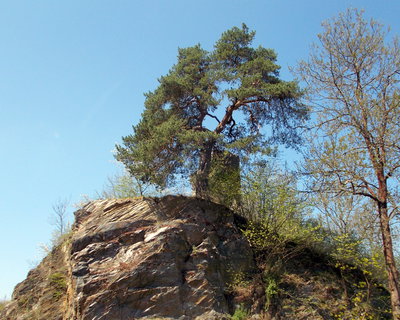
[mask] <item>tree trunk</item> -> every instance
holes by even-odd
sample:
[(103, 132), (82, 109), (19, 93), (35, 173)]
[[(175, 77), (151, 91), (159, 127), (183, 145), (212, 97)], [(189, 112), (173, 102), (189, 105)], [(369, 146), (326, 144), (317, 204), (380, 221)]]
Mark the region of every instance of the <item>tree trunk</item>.
[(199, 197), (205, 199), (209, 199), (210, 197), (208, 190), (209, 190), (209, 176), (211, 168), (212, 155), (212, 151), (215, 143), (214, 141), (208, 141), (207, 143), (206, 141), (200, 154), (199, 168), (196, 173), (194, 179), (194, 189), (196, 197)]
[(396, 267), (395, 260), (393, 252), (393, 246), (391, 233), (390, 226), (390, 220), (388, 215), (387, 200), (387, 186), (385, 181), (384, 183), (380, 184), (380, 195), (378, 205), (378, 211), (383, 244), (383, 250), (386, 266), (388, 277), (388, 285), (390, 293), (392, 310), (393, 319), (400, 320), (400, 302), (399, 279), (399, 275), (398, 271)]

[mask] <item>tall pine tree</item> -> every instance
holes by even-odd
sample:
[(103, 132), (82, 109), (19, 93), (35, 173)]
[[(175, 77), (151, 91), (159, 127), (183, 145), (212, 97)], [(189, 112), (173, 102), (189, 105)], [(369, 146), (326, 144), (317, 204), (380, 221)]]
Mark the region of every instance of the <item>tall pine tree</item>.
[[(123, 145), (117, 145), (116, 159), (123, 162), (132, 175), (142, 180), (164, 187), (170, 184), (175, 176), (181, 174), (194, 177), (194, 188), (197, 196), (208, 198), (209, 179), (213, 155), (218, 154), (229, 153), (239, 157), (256, 153), (276, 143), (282, 143), (288, 146), (293, 146), (299, 144), (300, 138), (296, 132), (296, 127), (306, 119), (308, 114), (307, 108), (298, 101), (302, 94), (296, 82), (283, 81), (279, 77), (279, 67), (276, 63), (277, 56), (273, 50), (261, 47), (253, 48), (251, 45), (256, 33), (243, 24), (241, 28), (235, 27), (223, 33), (211, 52), (202, 49), (200, 45), (179, 49), (177, 62), (166, 76), (159, 78), (159, 86), (152, 92), (146, 94), (145, 108), (140, 121), (133, 129), (133, 134), (123, 137)], [(263, 133), (261, 129), (268, 124), (268, 134)]]

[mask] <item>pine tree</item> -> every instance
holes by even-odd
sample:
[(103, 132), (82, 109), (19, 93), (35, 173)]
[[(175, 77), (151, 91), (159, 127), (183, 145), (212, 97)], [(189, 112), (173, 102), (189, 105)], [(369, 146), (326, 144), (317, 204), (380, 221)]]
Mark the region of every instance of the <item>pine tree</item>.
[[(256, 33), (243, 24), (241, 28), (235, 27), (223, 33), (210, 52), (202, 49), (200, 45), (179, 49), (177, 62), (166, 75), (159, 79), (159, 86), (152, 92), (146, 93), (145, 108), (141, 120), (133, 129), (133, 134), (123, 137), (123, 145), (117, 145), (116, 159), (123, 162), (130, 173), (143, 181), (150, 182), (163, 187), (169, 185), (177, 175), (192, 176), (195, 191), (197, 196), (208, 198), (209, 180), (213, 154), (229, 153), (241, 157), (259, 152), (275, 143), (282, 143), (288, 146), (296, 146), (301, 140), (295, 128), (307, 118), (307, 108), (298, 101), (302, 95), (297, 83), (284, 81), (279, 78), (279, 67), (276, 63), (277, 56), (273, 50), (262, 47), (254, 48), (250, 46)], [(263, 134), (261, 128), (267, 125), (269, 134)]]

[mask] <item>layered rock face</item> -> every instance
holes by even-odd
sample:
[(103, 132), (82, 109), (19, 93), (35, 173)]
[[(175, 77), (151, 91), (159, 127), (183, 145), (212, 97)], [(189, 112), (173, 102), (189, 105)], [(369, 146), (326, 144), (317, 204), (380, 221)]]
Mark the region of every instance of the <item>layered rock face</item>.
[[(75, 213), (76, 217), (72, 235), (68, 243), (64, 245), (58, 268), (64, 270), (66, 282), (63, 296), (58, 298), (54, 306), (54, 313), (38, 313), (38, 319), (81, 319), (89, 320), (134, 319), (225, 319), (224, 314), (232, 313), (233, 307), (228, 292), (229, 285), (236, 273), (253, 273), (254, 265), (251, 249), (240, 234), (234, 222), (234, 215), (226, 208), (203, 200), (176, 196), (168, 196), (160, 199), (142, 199), (106, 200), (91, 202)], [(34, 285), (29, 277), (18, 287), (27, 287), (27, 282), (31, 283), (31, 287), (42, 288), (31, 292), (35, 297), (34, 301), (22, 312), (17, 310), (21, 298), (27, 294), (16, 288), (11, 306), (5, 309), (0, 317), (6, 319), (31, 319), (26, 315), (33, 310), (45, 309), (43, 297), (52, 280), (48, 272), (43, 272)], [(44, 269), (42, 263), (38, 268)]]

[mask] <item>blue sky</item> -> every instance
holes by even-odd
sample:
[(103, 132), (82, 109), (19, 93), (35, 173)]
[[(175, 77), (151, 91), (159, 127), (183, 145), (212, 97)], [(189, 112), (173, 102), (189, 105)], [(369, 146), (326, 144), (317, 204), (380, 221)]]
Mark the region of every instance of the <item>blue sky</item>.
[(112, 150), (121, 137), (130, 133), (132, 124), (136, 124), (143, 109), (143, 93), (154, 89), (160, 76), (166, 73), (175, 61), (178, 47), (184, 47), (200, 43), (206, 49), (210, 49), (223, 31), (244, 22), (252, 29), (257, 31), (255, 44), (275, 49), (278, 54), (278, 62), (282, 67), (281, 76), (287, 80), (292, 79), (287, 66), (294, 66), (298, 60), (307, 57), (309, 47), (321, 30), (320, 23), (349, 7), (364, 8), (367, 16), (372, 16), (383, 24), (392, 26), (392, 34), (400, 34), (400, 2), (396, 0), (371, 1), (263, 0), (205, 0), (201, 1), (179, 0), (161, 1), (135, 0), (72, 0), (64, 1), (42, 0), (6, 0), (0, 2), (0, 179), (0, 250), (1, 254), (0, 273), (0, 298), (10, 297), (13, 287), (24, 279), (33, 262), (40, 257), (38, 245), (49, 241), (53, 227), (49, 223), (52, 206), (58, 199), (70, 198), (72, 203), (79, 201), (83, 195), (93, 196), (102, 189), (108, 177), (118, 171), (113, 159)]

